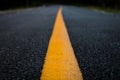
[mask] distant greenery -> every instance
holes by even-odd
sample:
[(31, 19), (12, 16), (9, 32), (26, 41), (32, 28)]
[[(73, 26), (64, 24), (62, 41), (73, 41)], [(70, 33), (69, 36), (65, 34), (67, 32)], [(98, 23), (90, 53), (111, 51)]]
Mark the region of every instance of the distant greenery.
[(103, 7), (107, 9), (109, 8), (110, 9), (120, 10), (120, 0), (0, 0), (0, 10), (11, 9), (15, 8), (28, 7), (39, 6), (45, 4), (60, 4), (75, 5), (79, 5), (90, 6), (94, 6)]
[(93, 9), (106, 12), (113, 13), (120, 13), (120, 9), (109, 8), (103, 7), (93, 6), (89, 6), (86, 8)]

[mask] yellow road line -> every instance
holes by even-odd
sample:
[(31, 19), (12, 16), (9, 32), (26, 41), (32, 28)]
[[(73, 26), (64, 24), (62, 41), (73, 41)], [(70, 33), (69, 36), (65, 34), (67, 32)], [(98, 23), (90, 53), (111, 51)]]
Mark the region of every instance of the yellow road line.
[(80, 71), (77, 61), (75, 57), (74, 52), (71, 45), (65, 25), (62, 14), (62, 8), (60, 8), (57, 14), (56, 22), (55, 23), (54, 28), (50, 41), (48, 48), (47, 55), (46, 53), (45, 63), (43, 67), (42, 74), (40, 79), (43, 80), (83, 80), (81, 71)]

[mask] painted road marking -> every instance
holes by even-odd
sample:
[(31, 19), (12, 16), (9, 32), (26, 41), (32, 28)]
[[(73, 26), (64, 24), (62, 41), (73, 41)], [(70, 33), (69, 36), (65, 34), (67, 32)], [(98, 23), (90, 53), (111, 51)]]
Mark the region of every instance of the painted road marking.
[(71, 45), (67, 31), (67, 29), (66, 29), (62, 14), (62, 8), (60, 8), (57, 14), (56, 22), (55, 23), (54, 28), (50, 41), (48, 48), (47, 55), (46, 53), (46, 58), (44, 59), (46, 59), (43, 67), (42, 74), (40, 79), (43, 80), (83, 80), (82, 75), (82, 74), (78, 65), (77, 61), (75, 57), (74, 52)]

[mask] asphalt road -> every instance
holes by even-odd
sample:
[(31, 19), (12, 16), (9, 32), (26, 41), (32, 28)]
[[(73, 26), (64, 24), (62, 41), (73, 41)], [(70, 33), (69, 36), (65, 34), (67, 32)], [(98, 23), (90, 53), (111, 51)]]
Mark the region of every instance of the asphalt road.
[(67, 7), (67, 6), (63, 8), (63, 13), (66, 24), (73, 48), (82, 72), (83, 74), (84, 80), (120, 80), (120, 14), (109, 14), (101, 12), (97, 12), (92, 10), (88, 10), (83, 8), (71, 7)]
[[(53, 29), (55, 19), (59, 6), (49, 6), (47, 7), (41, 7), (30, 9), (19, 11), (0, 13), (0, 80), (39, 80), (41, 73), (42, 68), (50, 37)], [(119, 80), (120, 78), (120, 14), (110, 14), (82, 8), (70, 6), (63, 6), (63, 14), (64, 18), (68, 31), (71, 42), (81, 70), (83, 75), (84, 80)]]
[(0, 14), (0, 80), (39, 80), (43, 64), (49, 41), (53, 28), (56, 15), (58, 8), (57, 6), (52, 6), (48, 7), (43, 7), (32, 9), (15, 12), (16, 11), (12, 12), (5, 13)]

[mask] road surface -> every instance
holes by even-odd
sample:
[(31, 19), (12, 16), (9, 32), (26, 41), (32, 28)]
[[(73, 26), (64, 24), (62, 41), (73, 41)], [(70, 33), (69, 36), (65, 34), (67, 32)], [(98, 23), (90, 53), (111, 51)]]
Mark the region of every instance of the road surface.
[(86, 10), (82, 8), (68, 7), (64, 7), (63, 13), (66, 24), (73, 48), (75, 52), (77, 58), (85, 80), (119, 80), (120, 78), (120, 15), (110, 14), (104, 13), (88, 10)]
[[(0, 80), (39, 80), (40, 78), (43, 67), (44, 61), (46, 54), (48, 46), (48, 45), (52, 32), (56, 16), (59, 6), (51, 6), (45, 7), (41, 7), (30, 9), (19, 11), (0, 13)], [(68, 31), (72, 46), (80, 68), (83, 75), (83, 79), (86, 80), (119, 80), (120, 78), (120, 14), (111, 14), (107, 13), (99, 12), (92, 10), (82, 8), (71, 6), (63, 6), (63, 12), (62, 10), (64, 20)]]

